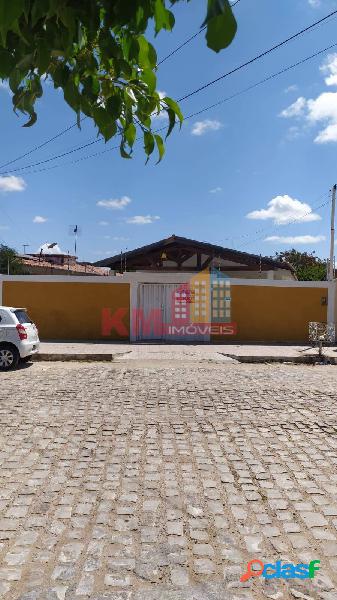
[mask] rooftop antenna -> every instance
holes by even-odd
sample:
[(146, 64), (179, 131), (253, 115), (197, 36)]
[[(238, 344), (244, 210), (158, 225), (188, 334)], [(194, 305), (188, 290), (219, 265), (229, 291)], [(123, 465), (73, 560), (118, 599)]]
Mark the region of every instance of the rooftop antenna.
[(23, 244), (23, 253), (26, 254), (26, 248), (30, 246), (30, 244)]
[(77, 254), (77, 246), (78, 236), (80, 236), (82, 232), (81, 228), (80, 226), (76, 224), (77, 225), (70, 225), (69, 230), (69, 234), (72, 236), (74, 236), (74, 251), (75, 257)]
[(127, 255), (128, 248), (125, 249), (124, 258), (124, 270), (126, 273), (127, 269), (127, 258), (126, 253)]

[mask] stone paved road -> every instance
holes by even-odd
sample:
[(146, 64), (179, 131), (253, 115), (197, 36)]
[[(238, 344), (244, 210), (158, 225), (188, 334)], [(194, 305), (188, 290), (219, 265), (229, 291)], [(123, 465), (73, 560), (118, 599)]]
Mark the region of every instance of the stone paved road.
[[(149, 368), (140, 368), (135, 364), (114, 364), (38, 363), (9, 374), (0, 374), (0, 597), (9, 600), (213, 600), (233, 600), (302, 598), (335, 600), (337, 595), (337, 367), (315, 367), (288, 365), (190, 364), (176, 368), (159, 363)], [(246, 563), (256, 557), (268, 562), (279, 560), (298, 563), (321, 559), (321, 569), (313, 580), (268, 580), (255, 578), (245, 583), (238, 582)]]

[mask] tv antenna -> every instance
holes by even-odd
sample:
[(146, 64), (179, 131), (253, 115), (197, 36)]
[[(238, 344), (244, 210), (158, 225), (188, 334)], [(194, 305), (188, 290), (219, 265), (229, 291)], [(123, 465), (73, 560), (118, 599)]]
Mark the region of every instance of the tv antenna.
[(74, 225), (70, 225), (69, 230), (69, 234), (72, 236), (74, 236), (74, 251), (75, 257), (77, 254), (77, 245), (78, 237), (81, 235), (82, 231), (80, 226), (76, 224)]

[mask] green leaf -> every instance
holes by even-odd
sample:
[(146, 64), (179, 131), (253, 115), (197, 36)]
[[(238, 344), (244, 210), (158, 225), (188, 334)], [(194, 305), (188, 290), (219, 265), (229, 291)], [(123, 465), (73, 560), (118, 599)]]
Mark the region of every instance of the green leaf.
[(139, 50), (138, 57), (138, 62), (139, 66), (145, 69), (149, 68), (151, 69), (156, 67), (157, 58), (156, 53), (152, 45), (148, 42), (144, 36), (139, 36), (138, 39)]
[(116, 134), (117, 126), (114, 120), (106, 109), (102, 107), (95, 107), (92, 111), (92, 113), (94, 120), (105, 140), (108, 141), (112, 136)]
[(30, 127), (35, 124), (35, 123), (37, 120), (37, 115), (35, 111), (33, 111), (28, 122), (23, 125), (22, 127), (27, 128), (25, 127)]
[(4, 49), (0, 49), (0, 78), (4, 78), (3, 79), (7, 78), (10, 74), (15, 65), (15, 60), (10, 52)]
[(167, 112), (169, 119), (169, 127), (165, 137), (166, 140), (172, 131), (176, 123), (176, 115), (174, 111), (170, 108), (165, 111)]
[(23, 78), (23, 74), (20, 70), (15, 68), (12, 71), (9, 78), (9, 85), (12, 92), (15, 93)]
[(25, 6), (25, 0), (0, 0), (0, 33), (4, 47), (6, 43), (7, 32), (9, 31), (13, 24), (20, 16), (24, 12)]
[(37, 44), (36, 63), (40, 73), (41, 74), (45, 73), (48, 69), (49, 64), (51, 59), (50, 52), (46, 39), (38, 39)]
[(155, 0), (154, 13), (155, 25), (155, 29), (156, 35), (161, 29), (172, 30), (175, 22), (173, 13), (166, 9), (165, 4), (165, 0)]
[(33, 54), (31, 53), (23, 56), (22, 57), (18, 63), (16, 64), (16, 68), (20, 70), (27, 71), (33, 66)]
[(123, 140), (122, 141), (120, 145), (120, 153), (122, 157), (127, 159), (131, 159), (131, 151), (130, 153), (126, 152), (125, 148), (125, 144)]
[(153, 151), (155, 146), (155, 142), (153, 134), (149, 131), (144, 131), (144, 149), (146, 153), (147, 157), (147, 161), (145, 162), (148, 162), (149, 158)]
[(80, 109), (80, 95), (78, 89), (71, 78), (69, 78), (64, 88), (64, 97), (67, 103), (76, 111)]
[(47, 0), (39, 0), (38, 2), (34, 2), (32, 3), (31, 14), (31, 22), (33, 28), (36, 25), (39, 20), (45, 17), (49, 9), (49, 1)]
[(237, 29), (237, 23), (228, 0), (209, 0), (207, 15), (203, 25), (207, 25), (207, 29), (206, 38), (208, 47), (217, 52), (229, 46), (234, 39)]
[(149, 93), (152, 95), (156, 88), (157, 79), (155, 73), (150, 69), (146, 69), (142, 72), (141, 77), (141, 79), (147, 84)]
[(125, 130), (125, 137), (130, 147), (132, 148), (136, 138), (136, 128), (134, 124), (132, 123), (130, 123)]
[(158, 151), (159, 155), (159, 160), (158, 158), (157, 164), (161, 161), (163, 157), (165, 152), (165, 148), (163, 140), (161, 136), (157, 134), (154, 134), (154, 136)]
[(115, 93), (115, 94), (109, 97), (106, 104), (108, 112), (113, 119), (116, 120), (119, 118), (122, 110), (122, 106), (123, 104), (121, 96), (117, 93)]
[(174, 100), (169, 97), (164, 97), (163, 100), (164, 103), (172, 109), (178, 118), (180, 122), (181, 125), (184, 119), (184, 118), (179, 106)]
[(75, 31), (75, 17), (74, 10), (69, 7), (65, 6), (61, 6), (58, 11), (58, 16), (59, 14), (60, 19), (64, 25), (70, 32), (73, 35)]

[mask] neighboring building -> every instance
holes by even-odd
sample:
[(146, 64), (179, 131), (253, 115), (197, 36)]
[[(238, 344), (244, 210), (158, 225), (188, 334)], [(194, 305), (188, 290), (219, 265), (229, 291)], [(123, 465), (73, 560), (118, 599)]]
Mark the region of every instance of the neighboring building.
[(83, 276), (87, 275), (102, 276), (106, 276), (110, 274), (110, 268), (94, 266), (90, 263), (82, 262), (79, 263), (76, 256), (60, 253), (37, 253), (33, 254), (19, 255), (22, 261), (28, 274), (33, 275), (74, 275)]
[(226, 248), (212, 244), (173, 235), (169, 237), (149, 245), (93, 263), (98, 267), (109, 267), (113, 272), (118, 273), (129, 271), (146, 271), (162, 273), (187, 272), (192, 273), (204, 271), (208, 269), (225, 273), (231, 278), (245, 278), (254, 279), (261, 278), (279, 280), (296, 280), (294, 269), (288, 263), (261, 256)]

